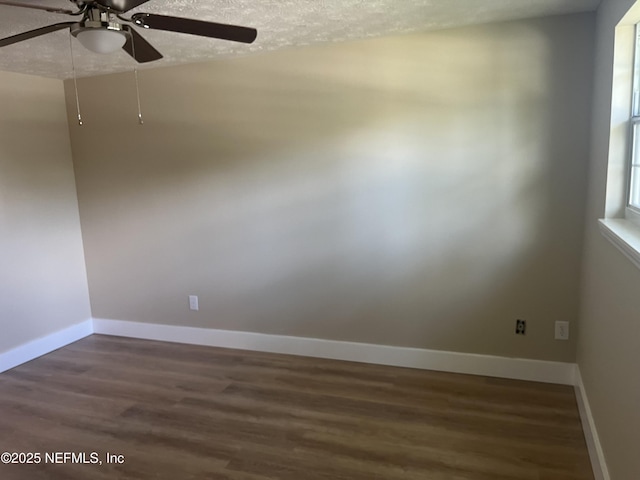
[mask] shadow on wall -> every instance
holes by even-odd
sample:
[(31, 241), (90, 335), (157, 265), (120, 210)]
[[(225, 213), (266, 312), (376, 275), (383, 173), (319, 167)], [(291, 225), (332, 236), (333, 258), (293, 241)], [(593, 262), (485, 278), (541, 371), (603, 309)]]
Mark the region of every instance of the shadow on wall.
[[(132, 90), (124, 74), (81, 81), (87, 126), (71, 129), (94, 317), (167, 323), (536, 358), (573, 359), (573, 348), (552, 343), (553, 320), (575, 319), (585, 184), (582, 165), (586, 160), (589, 86), (582, 81), (590, 70), (588, 44), (592, 17), (581, 15), (285, 51), (260, 56), (144, 72), (141, 77), (146, 123), (142, 129), (121, 120), (136, 101), (119, 93)], [(527, 340), (513, 345), (512, 322), (521, 315), (532, 321)], [(202, 311), (189, 317), (184, 301), (188, 292), (200, 295)], [(95, 150), (103, 131), (113, 132), (118, 148)], [(92, 90), (113, 92), (103, 96), (90, 96)]]

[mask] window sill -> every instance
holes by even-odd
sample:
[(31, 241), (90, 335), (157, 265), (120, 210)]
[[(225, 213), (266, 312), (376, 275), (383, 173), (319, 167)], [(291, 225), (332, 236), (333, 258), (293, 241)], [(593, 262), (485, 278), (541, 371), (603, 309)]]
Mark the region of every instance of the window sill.
[(599, 226), (602, 234), (606, 238), (634, 263), (636, 267), (640, 268), (640, 227), (630, 221), (623, 219), (599, 219)]

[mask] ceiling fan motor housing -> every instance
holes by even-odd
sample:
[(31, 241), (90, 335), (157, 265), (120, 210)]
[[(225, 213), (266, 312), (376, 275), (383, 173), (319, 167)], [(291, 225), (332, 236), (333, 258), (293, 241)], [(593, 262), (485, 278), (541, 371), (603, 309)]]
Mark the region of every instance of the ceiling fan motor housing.
[(85, 47), (94, 52), (99, 53), (112, 53), (122, 48), (128, 38), (128, 33), (123, 29), (121, 24), (112, 20), (109, 12), (104, 12), (96, 8), (88, 11), (85, 19), (75, 24), (70, 27), (71, 34), (79, 40)]

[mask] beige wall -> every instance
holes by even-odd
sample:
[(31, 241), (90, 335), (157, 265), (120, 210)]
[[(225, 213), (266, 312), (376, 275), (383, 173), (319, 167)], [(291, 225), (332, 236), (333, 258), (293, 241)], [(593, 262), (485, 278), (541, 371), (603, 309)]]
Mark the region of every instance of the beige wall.
[(0, 327), (0, 353), (7, 350), (90, 318), (90, 311), (74, 180), (62, 82), (30, 76), (0, 72)]
[[(575, 343), (553, 341), (554, 320), (577, 320), (588, 142), (593, 15), (584, 14), (284, 51), (210, 63), (140, 72), (145, 125), (137, 126), (133, 75), (124, 73), (79, 81), (85, 127), (75, 125), (73, 84), (65, 84), (93, 313), (94, 317), (215, 328), (568, 361), (575, 360)], [(527, 337), (514, 336), (515, 318), (528, 319)], [(187, 294), (200, 295), (200, 312), (188, 311)]]
[(578, 361), (612, 480), (640, 479), (640, 457), (637, 452), (640, 445), (640, 376), (637, 369), (640, 364), (640, 271), (599, 233), (596, 219), (604, 217), (606, 195), (612, 91), (612, 73), (614, 42), (614, 27), (634, 2), (630, 0), (604, 0), (598, 12), (596, 54), (596, 73), (593, 106), (593, 127), (590, 183), (586, 226), (584, 280), (578, 349)]

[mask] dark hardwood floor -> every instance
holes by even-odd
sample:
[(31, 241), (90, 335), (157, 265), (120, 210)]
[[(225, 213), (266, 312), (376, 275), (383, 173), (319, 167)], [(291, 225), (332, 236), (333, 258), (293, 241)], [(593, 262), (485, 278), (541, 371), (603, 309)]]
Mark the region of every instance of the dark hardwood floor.
[[(590, 464), (572, 387), (299, 357), (165, 343), (94, 335), (0, 375), (0, 451), (41, 453), (40, 464), (0, 464), (0, 480), (83, 479), (348, 480), (593, 480)], [(64, 453), (53, 458), (52, 452), (85, 453), (87, 463), (98, 459), (102, 464), (64, 462)], [(114, 456), (125, 463), (106, 463), (107, 451)]]

